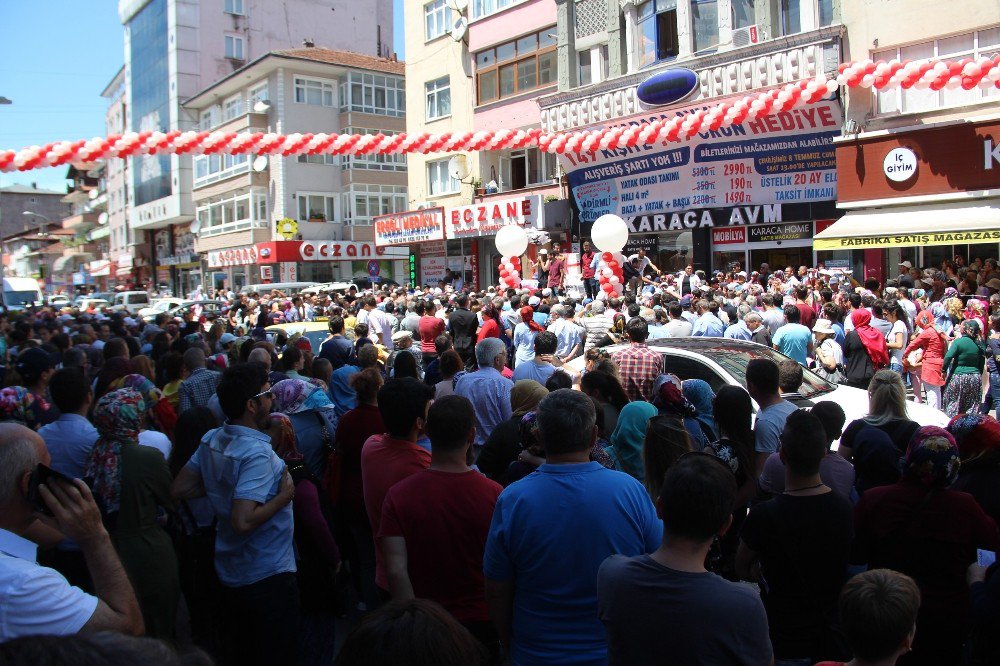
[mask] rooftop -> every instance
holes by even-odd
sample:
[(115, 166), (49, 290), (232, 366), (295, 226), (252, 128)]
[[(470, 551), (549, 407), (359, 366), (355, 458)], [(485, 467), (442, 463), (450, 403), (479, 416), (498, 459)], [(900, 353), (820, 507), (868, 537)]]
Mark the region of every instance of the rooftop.
[(301, 48), (278, 50), (270, 53), (275, 56), (333, 64), (354, 68), (385, 72), (392, 74), (403, 75), (405, 70), (405, 63), (395, 59), (390, 59), (345, 51), (336, 50), (320, 47), (301, 47)]
[(9, 194), (36, 194), (45, 195), (64, 196), (67, 192), (39, 188), (34, 184), (29, 185), (19, 184), (14, 184), (0, 187), (0, 193)]

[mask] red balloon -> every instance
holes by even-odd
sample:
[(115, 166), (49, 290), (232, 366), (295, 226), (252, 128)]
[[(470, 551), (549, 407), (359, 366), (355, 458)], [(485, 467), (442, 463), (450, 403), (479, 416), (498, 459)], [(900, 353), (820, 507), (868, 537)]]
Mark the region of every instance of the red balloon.
[(521, 262), (520, 261), (520, 257), (518, 256), (513, 256), (515, 257), (511, 257), (510, 261), (515, 267), (519, 267)]
[(601, 287), (604, 292), (609, 294), (614, 291), (614, 285), (608, 282), (607, 282), (601, 285)]
[(606, 262), (609, 268), (611, 268), (613, 271), (620, 268), (619, 264), (616, 260), (612, 259), (612, 260)]
[(613, 260), (614, 256), (611, 252), (604, 252), (602, 255), (602, 259), (606, 262), (610, 262)]

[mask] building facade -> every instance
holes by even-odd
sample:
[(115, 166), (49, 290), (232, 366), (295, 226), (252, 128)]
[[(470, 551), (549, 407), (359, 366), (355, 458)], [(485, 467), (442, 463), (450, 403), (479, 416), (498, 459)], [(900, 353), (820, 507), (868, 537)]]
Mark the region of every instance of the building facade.
[[(403, 282), (408, 279), (408, 253), (404, 247), (380, 254), (374, 251), (373, 217), (407, 210), (407, 157), (388, 155), (352, 156), (308, 156), (202, 155), (194, 158), (193, 198), (196, 216), (191, 228), (195, 240), (191, 250), (203, 257), (207, 269), (206, 286), (238, 289), (250, 283), (296, 281), (332, 282), (370, 275), (370, 261), (376, 261), (379, 276)], [(240, 132), (305, 133), (319, 131), (342, 134), (399, 133), (406, 130), (404, 64), (396, 60), (316, 47), (307, 47), (268, 53), (198, 93), (184, 107), (199, 118), (201, 129)], [(345, 252), (314, 252), (308, 248), (328, 248), (344, 243)]]
[[(840, 218), (816, 238), (817, 258), (851, 266), (857, 276), (894, 277), (900, 272), (899, 263), (907, 260), (915, 266), (941, 266), (944, 261), (970, 262), (976, 258), (996, 257), (1000, 248), (1000, 100), (1000, 91), (995, 88), (947, 88), (940, 90), (899, 90), (851, 89), (846, 96), (846, 123), (844, 136), (836, 140)], [(874, 4), (856, 0), (842, 0), (842, 14), (850, 36), (845, 60), (910, 61), (934, 58), (945, 60), (992, 58), (1000, 53), (1000, 5), (966, 0), (945, 6), (932, 0), (892, 1)]]
[[(393, 21), (391, 0), (329, 0), (322, 2), (304, 0), (120, 0), (119, 15), (125, 29), (126, 126), (133, 131), (195, 130), (201, 119), (186, 110), (182, 103), (203, 89), (270, 51), (290, 48), (319, 37), (332, 48), (379, 56), (390, 56)], [(192, 193), (195, 175), (190, 155), (159, 155), (130, 158), (127, 203), (130, 228), (136, 232), (150, 232), (154, 282), (180, 292), (188, 292), (203, 281), (190, 226), (196, 215)]]
[[(842, 108), (837, 96), (809, 107), (699, 134), (687, 141), (566, 155), (561, 158), (580, 217), (582, 237), (589, 235), (589, 225), (602, 214), (615, 213), (624, 218), (632, 230), (630, 250), (641, 246), (657, 257), (660, 269), (678, 270), (688, 263), (704, 269), (740, 266), (812, 264), (815, 226), (836, 217), (837, 186), (833, 140), (842, 130)], [(553, 132), (647, 124), (684, 115), (822, 73), (836, 75), (845, 32), (834, 0), (753, 1), (737, 0), (557, 0), (558, 92), (539, 98), (542, 127)], [(691, 92), (661, 105), (639, 101), (639, 86), (656, 82), (671, 84), (689, 79)]]

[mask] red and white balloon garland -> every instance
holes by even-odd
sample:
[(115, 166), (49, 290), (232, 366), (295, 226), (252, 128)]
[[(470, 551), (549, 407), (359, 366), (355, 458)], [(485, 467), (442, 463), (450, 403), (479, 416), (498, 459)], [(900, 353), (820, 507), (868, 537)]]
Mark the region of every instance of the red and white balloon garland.
[(521, 284), (520, 271), (521, 265), (519, 256), (514, 256), (510, 257), (502, 256), (500, 262), (499, 267), (499, 277), (501, 285), (508, 288), (520, 288)]
[(608, 296), (621, 296), (624, 290), (624, 283), (622, 267), (620, 263), (621, 255), (610, 252), (603, 252), (598, 264), (597, 271), (600, 289)]
[(134, 132), (87, 140), (61, 141), (14, 150), (0, 150), (0, 171), (25, 171), (69, 163), (139, 155), (165, 154), (346, 155), (426, 153), (512, 149), (536, 146), (549, 153), (581, 153), (641, 144), (684, 141), (703, 131), (713, 130), (820, 101), (839, 87), (887, 89), (949, 89), (1000, 88), (1000, 54), (990, 58), (966, 58), (955, 61), (926, 60), (916, 61), (862, 61), (842, 64), (835, 80), (822, 75), (744, 97), (734, 102), (725, 102), (684, 115), (643, 125), (563, 133), (546, 133), (539, 129), (525, 131), (505, 129), (474, 132), (419, 133), (394, 135), (300, 134), (213, 132)]

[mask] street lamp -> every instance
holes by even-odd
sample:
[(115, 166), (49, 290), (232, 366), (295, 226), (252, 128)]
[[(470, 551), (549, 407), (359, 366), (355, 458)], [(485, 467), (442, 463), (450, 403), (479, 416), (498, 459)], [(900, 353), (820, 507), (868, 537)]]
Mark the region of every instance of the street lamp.
[[(28, 210), (22, 212), (22, 215), (27, 216), (33, 216), (41, 218), (45, 220), (49, 224), (54, 224), (53, 220), (46, 216), (42, 214), (32, 211), (26, 211)], [(49, 234), (47, 230), (46, 225), (39, 224), (39, 228), (38, 235), (42, 237), (47, 237)]]

